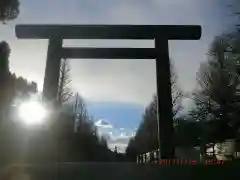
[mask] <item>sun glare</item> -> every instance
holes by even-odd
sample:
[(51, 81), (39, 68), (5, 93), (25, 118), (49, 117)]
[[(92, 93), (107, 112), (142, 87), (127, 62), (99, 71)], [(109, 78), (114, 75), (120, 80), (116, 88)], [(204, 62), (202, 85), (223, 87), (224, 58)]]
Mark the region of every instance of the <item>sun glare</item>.
[(28, 125), (40, 125), (44, 123), (45, 118), (47, 114), (46, 109), (38, 102), (25, 102), (21, 104), (19, 108), (19, 117), (21, 121)]

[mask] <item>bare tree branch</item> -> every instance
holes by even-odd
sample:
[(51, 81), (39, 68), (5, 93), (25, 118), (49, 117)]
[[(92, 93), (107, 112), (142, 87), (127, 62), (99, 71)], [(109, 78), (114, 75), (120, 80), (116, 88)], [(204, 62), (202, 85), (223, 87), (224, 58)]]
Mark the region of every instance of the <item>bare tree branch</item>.
[(73, 93), (72, 94), (70, 87), (69, 89), (69, 85), (72, 81), (68, 78), (70, 78), (69, 72), (70, 74), (70, 70), (69, 61), (68, 63), (67, 59), (63, 59), (61, 62), (60, 73), (59, 85), (58, 92), (58, 100), (60, 104), (62, 104), (68, 100), (72, 95)]

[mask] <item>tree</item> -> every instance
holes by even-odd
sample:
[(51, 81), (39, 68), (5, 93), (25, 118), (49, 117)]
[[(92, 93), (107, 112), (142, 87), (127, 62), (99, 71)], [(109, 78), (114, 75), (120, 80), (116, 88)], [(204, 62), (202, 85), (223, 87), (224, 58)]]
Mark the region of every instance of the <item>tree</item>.
[(3, 23), (5, 23), (16, 18), (18, 16), (19, 12), (19, 6), (20, 4), (18, 0), (1, 0), (0, 3), (0, 21)]
[(0, 43), (0, 83), (1, 87), (4, 87), (5, 86), (8, 79), (9, 73), (9, 56), (11, 51), (9, 46), (7, 42), (3, 41), (1, 42)]
[(0, 137), (1, 151), (0, 158), (1, 162), (5, 161), (5, 162), (17, 159), (19, 154), (19, 150), (21, 147), (22, 137), (25, 137), (24, 134), (19, 134), (18, 130), (18, 126), (16, 126), (16, 123), (12, 121), (16, 116), (12, 115), (16, 113), (12, 105), (15, 103), (15, 100), (22, 100), (30, 95), (30, 93), (37, 93), (37, 84), (34, 82), (29, 82), (22, 77), (17, 77), (14, 73), (12, 74), (9, 70), (9, 56), (11, 51), (8, 43), (3, 41), (4, 42), (0, 42), (0, 100)]
[(16, 77), (16, 75), (11, 73), (9, 69), (9, 58), (11, 51), (11, 50), (7, 42), (3, 41), (4, 42), (0, 42), (0, 94), (0, 121), (1, 123), (9, 118), (9, 115), (11, 115), (12, 106), (11, 106), (14, 101), (19, 100), (23, 100), (27, 98), (28, 98), (31, 93), (36, 93), (37, 91), (37, 84), (34, 82), (28, 82), (27, 80), (20, 76), (21, 77)]
[(2, 77), (6, 76), (9, 72), (9, 61), (8, 59), (11, 52), (10, 48), (7, 42), (3, 41), (1, 42), (0, 43), (0, 74), (1, 72), (0, 77)]
[(236, 16), (238, 21), (237, 22), (237, 29), (239, 29), (240, 25), (240, 5), (239, 1), (235, 0), (235, 2), (231, 5), (230, 6), (233, 10), (234, 15)]
[(11, 51), (9, 46), (7, 42), (3, 41), (4, 42), (0, 42), (0, 85), (1, 89), (0, 90), (0, 120), (2, 121), (6, 114), (6, 109), (9, 105), (10, 103), (10, 99), (8, 85), (10, 73), (9, 70), (9, 56)]
[(118, 153), (117, 148), (117, 146), (115, 146), (114, 151), (116, 153)]
[(192, 121), (190, 119), (186, 119), (184, 120), (180, 120), (178, 125), (176, 126), (175, 127), (175, 145), (179, 147), (194, 147), (199, 145), (200, 144), (199, 139), (200, 136), (201, 138), (202, 130), (202, 125), (200, 122)]
[(70, 68), (69, 63), (67, 59), (63, 59), (61, 62), (60, 73), (59, 85), (58, 90), (58, 101), (60, 105), (61, 105), (68, 100), (72, 95), (73, 94), (69, 86), (70, 82), (71, 84), (70, 75)]
[(194, 97), (198, 111), (196, 119), (199, 118), (202, 120), (220, 119), (224, 121), (229, 120), (229, 123), (234, 123), (230, 121), (233, 120), (233, 116), (239, 111), (239, 100), (240, 68), (239, 64), (240, 56), (240, 39), (231, 39), (231, 37), (223, 35), (222, 37), (217, 37), (213, 43), (209, 54), (210, 58), (207, 62), (201, 65), (198, 75), (197, 81), (200, 86), (199, 90), (193, 93)]
[[(158, 133), (157, 118), (158, 120), (157, 113), (157, 95), (154, 95), (152, 101), (146, 108), (142, 118), (142, 121), (136, 133), (136, 137), (129, 141), (129, 143), (126, 152), (133, 155), (139, 154), (157, 149), (158, 147)], [(182, 109), (181, 102), (182, 96), (183, 94), (179, 87), (177, 83), (177, 75), (172, 64), (171, 65), (171, 76), (172, 88), (173, 108), (174, 122), (177, 118), (177, 115), (180, 111)]]
[(75, 112), (75, 131), (80, 132), (96, 133), (95, 132), (96, 130), (93, 124), (93, 119), (90, 118), (93, 118), (89, 116), (87, 109), (87, 107), (85, 103), (83, 98), (77, 93), (76, 96), (75, 109), (74, 114)]
[(138, 151), (137, 146), (136, 142), (137, 143), (135, 138), (133, 138), (135, 137), (131, 138), (126, 149), (126, 155), (128, 160), (134, 162), (138, 161), (137, 160), (137, 155), (139, 155), (139, 149)]
[(196, 107), (192, 110), (191, 114), (194, 119), (200, 121), (204, 122), (209, 121), (214, 121), (214, 124), (208, 126), (205, 130), (204, 137), (202, 137), (203, 144), (210, 141), (215, 142), (219, 141), (223, 141), (227, 138), (231, 137), (233, 138), (237, 136), (238, 131), (240, 123), (238, 118), (240, 114), (240, 68), (240, 40), (239, 35), (235, 34), (228, 35), (223, 35), (219, 37), (216, 37), (209, 52), (209, 60), (201, 65), (197, 76), (197, 80), (200, 88), (193, 93), (193, 99), (195, 102)]
[(16, 75), (14, 74), (11, 75), (12, 79), (12, 80), (14, 84), (14, 96), (21, 97), (21, 101), (22, 100), (28, 99), (31, 93), (37, 93), (37, 86), (36, 82), (30, 82), (26, 79), (20, 76), (18, 77), (14, 76)]
[(87, 107), (82, 97), (77, 94), (76, 99), (73, 106), (74, 110), (72, 113), (60, 112), (58, 118), (54, 122), (50, 128), (54, 135), (53, 150), (55, 152), (55, 159), (58, 161), (75, 161), (73, 162), (80, 161), (110, 161), (114, 159), (113, 153), (108, 148), (106, 139), (97, 135), (96, 128), (93, 123), (94, 121), (92, 117), (88, 114)]

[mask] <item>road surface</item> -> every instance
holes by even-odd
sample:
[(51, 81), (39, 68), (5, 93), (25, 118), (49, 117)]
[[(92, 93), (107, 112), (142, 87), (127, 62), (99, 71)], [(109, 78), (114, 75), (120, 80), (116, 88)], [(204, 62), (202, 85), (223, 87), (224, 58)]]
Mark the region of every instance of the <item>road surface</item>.
[(219, 179), (217, 180), (225, 179), (223, 180), (230, 179), (240, 179), (239, 166), (235, 165), (213, 166), (205, 167), (207, 166), (197, 165), (193, 166), (189, 165), (184, 165), (172, 166), (152, 164), (119, 163), (51, 163), (53, 164), (47, 163), (49, 164), (44, 164), (32, 165), (28, 164), (20, 165), (0, 165), (0, 180), (156, 180), (186, 180), (190, 179), (192, 180)]

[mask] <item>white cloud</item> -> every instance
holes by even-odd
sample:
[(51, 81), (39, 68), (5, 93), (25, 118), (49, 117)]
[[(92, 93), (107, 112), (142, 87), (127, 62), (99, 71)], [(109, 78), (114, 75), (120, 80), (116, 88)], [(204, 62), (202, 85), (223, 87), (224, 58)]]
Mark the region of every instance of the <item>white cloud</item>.
[(95, 126), (99, 127), (100, 128), (110, 128), (110, 129), (114, 127), (106, 120), (102, 119), (99, 120), (95, 122)]
[(116, 136), (109, 136), (111, 137), (108, 141), (108, 145), (110, 149), (114, 149), (115, 147), (116, 146), (118, 150), (118, 152), (124, 153), (126, 148), (127, 148), (128, 143), (130, 139), (131, 138), (133, 137), (133, 133), (130, 135), (126, 135), (126, 133), (122, 133), (121, 131), (120, 135)]
[(111, 144), (123, 144), (127, 145), (127, 144), (129, 140), (132, 136), (122, 136), (122, 134), (119, 135), (121, 136), (114, 137), (113, 136), (109, 142)]
[(114, 151), (115, 149), (116, 146), (117, 148), (117, 152), (122, 153), (124, 153), (127, 147), (127, 145), (125, 144), (118, 143), (120, 144), (112, 144), (108, 145), (111, 150)]
[(112, 126), (111, 124), (112, 128), (111, 129), (107, 128), (103, 128), (102, 126), (98, 126), (98, 134), (103, 137), (107, 140), (108, 146), (111, 150), (114, 150), (116, 146), (118, 150), (118, 152), (124, 153), (130, 139), (131, 138), (136, 135), (134, 129), (122, 128), (114, 128), (113, 124)]

